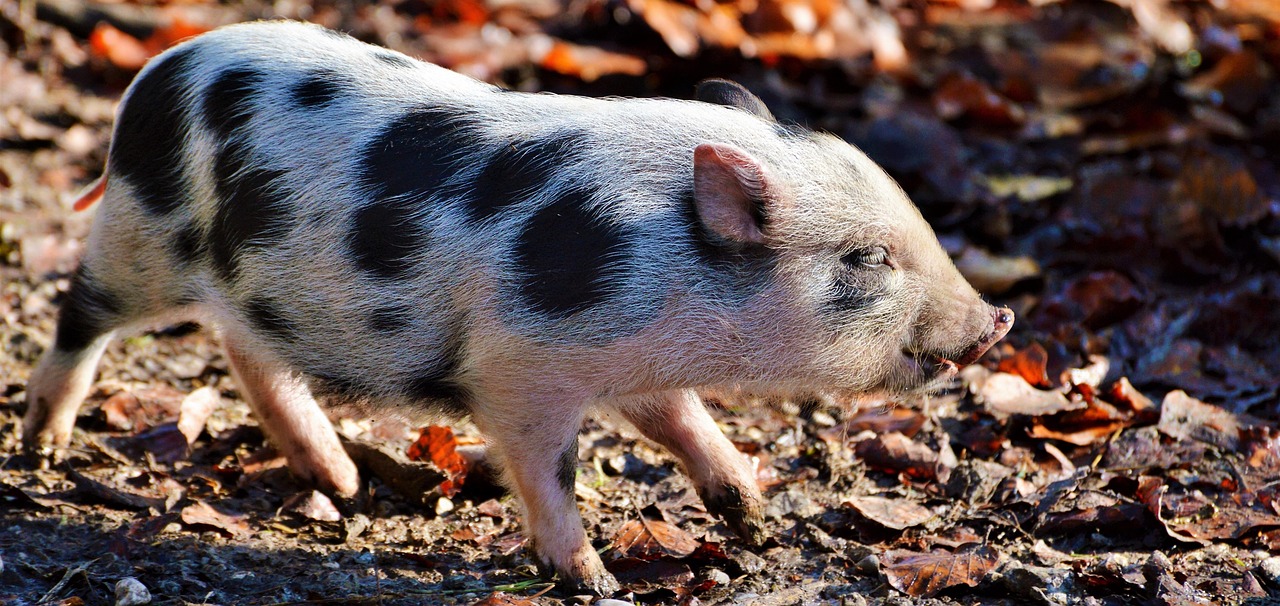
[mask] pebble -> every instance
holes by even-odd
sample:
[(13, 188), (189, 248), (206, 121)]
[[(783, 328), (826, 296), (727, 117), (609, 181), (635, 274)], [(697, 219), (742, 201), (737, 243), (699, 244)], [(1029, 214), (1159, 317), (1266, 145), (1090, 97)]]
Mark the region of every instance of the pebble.
[(731, 580), (728, 574), (722, 570), (715, 568), (710, 568), (705, 571), (706, 579), (715, 583), (720, 586), (726, 586), (730, 584)]
[(622, 600), (605, 598), (607, 599), (601, 599), (594, 602), (593, 606), (633, 606), (632, 602)]
[(117, 582), (115, 589), (115, 606), (137, 606), (151, 603), (151, 595), (148, 589), (139, 581), (135, 578), (131, 577), (126, 577)]

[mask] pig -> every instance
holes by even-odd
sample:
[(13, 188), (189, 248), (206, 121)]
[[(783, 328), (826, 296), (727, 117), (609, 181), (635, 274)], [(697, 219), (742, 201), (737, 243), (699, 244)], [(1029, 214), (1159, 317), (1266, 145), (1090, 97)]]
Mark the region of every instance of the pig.
[(261, 21), (221, 28), (178, 45), (153, 59), (127, 89), (119, 109), (105, 172), (76, 207), (101, 200), (81, 264), (62, 305), (53, 342), (29, 378), (22, 439), (36, 453), (66, 444), (104, 348), (113, 337), (144, 326), (193, 320), (216, 328), (243, 398), (297, 476), (341, 497), (357, 493), (360, 476), (316, 399), (360, 403), (374, 413), (420, 418), (469, 416), (489, 441), (491, 454), (520, 500), (533, 556), (566, 584), (606, 595), (619, 589), (586, 536), (574, 499), (578, 431), (590, 408), (616, 412), (679, 459), (706, 507), (751, 544), (763, 539), (762, 497), (749, 462), (723, 435), (698, 396), (698, 388), (769, 394), (821, 392), (838, 396), (927, 390), (977, 358), (1010, 329), (1014, 314), (986, 303), (957, 271), (926, 221), (893, 180), (864, 154), (835, 136), (776, 121), (759, 99), (734, 82), (713, 79), (698, 87), (695, 100), (594, 98), (508, 91), (314, 25)]

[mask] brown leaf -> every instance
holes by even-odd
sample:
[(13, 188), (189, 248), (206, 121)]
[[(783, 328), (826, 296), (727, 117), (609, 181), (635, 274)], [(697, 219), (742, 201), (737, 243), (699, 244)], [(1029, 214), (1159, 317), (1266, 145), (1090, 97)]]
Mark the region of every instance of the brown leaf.
[(688, 565), (669, 558), (662, 558), (651, 560), (629, 557), (623, 557), (607, 562), (606, 567), (622, 585), (644, 587), (678, 587), (686, 585), (694, 579), (693, 573)]
[(131, 509), (153, 509), (162, 512), (165, 508), (165, 499), (147, 496), (121, 490), (84, 475), (73, 468), (67, 468), (67, 475), (75, 484), (77, 493), (109, 505), (121, 506)]
[(449, 479), (440, 484), (441, 492), (446, 496), (453, 496), (460, 488), (470, 468), (465, 458), (457, 452), (457, 441), (451, 429), (443, 426), (429, 426), (423, 428), (417, 441), (408, 448), (408, 455), (411, 460), (429, 460), (448, 475)]
[(1022, 376), (1001, 372), (988, 377), (978, 386), (977, 397), (990, 412), (1008, 415), (1014, 414), (1034, 416), (1051, 414), (1067, 410), (1072, 410), (1088, 406), (1083, 402), (1072, 402), (1061, 392), (1035, 389)]
[(660, 520), (650, 520), (642, 517), (638, 520), (629, 520), (619, 530), (613, 541), (614, 548), (625, 556), (649, 560), (664, 556), (685, 557), (697, 550), (700, 542), (690, 534), (671, 524)]
[(342, 519), (342, 515), (328, 496), (314, 490), (294, 494), (287, 499), (280, 509), (283, 512), (295, 513), (311, 520), (326, 522), (336, 522)]
[(187, 438), (180, 430), (177, 424), (170, 422), (149, 429), (136, 436), (135, 441), (152, 454), (157, 462), (170, 463), (187, 459), (190, 453), (190, 445)]
[(346, 441), (344, 447), (355, 463), (363, 470), (367, 471), (396, 493), (417, 504), (424, 504), (431, 490), (449, 480), (448, 474), (442, 473), (434, 466), (426, 462), (410, 460), (389, 447), (381, 444), (369, 444), (359, 441)]
[(175, 421), (179, 416), (185, 396), (179, 391), (166, 385), (160, 385), (128, 391), (121, 391), (114, 394), (101, 404), (100, 408), (105, 416), (108, 426), (121, 431), (131, 431), (140, 432), (167, 422)]
[(206, 421), (221, 401), (219, 393), (213, 386), (205, 386), (188, 394), (183, 398), (179, 408), (177, 428), (186, 439), (188, 444), (193, 444), (203, 431)]
[(968, 246), (955, 261), (956, 267), (971, 284), (981, 292), (990, 295), (998, 295), (1007, 291), (1020, 281), (1036, 277), (1042, 273), (1038, 263), (1030, 257), (1024, 256), (1015, 257), (995, 255), (981, 248), (974, 246)]
[(1126, 406), (1134, 415), (1135, 423), (1142, 424), (1153, 422), (1158, 418), (1159, 412), (1152, 400), (1136, 389), (1130, 382), (1127, 377), (1122, 377), (1109, 388), (1109, 397), (1110, 401)]
[(239, 539), (246, 538), (250, 533), (250, 528), (243, 515), (239, 514), (226, 514), (218, 511), (203, 501), (198, 501), (181, 510), (181, 519), (184, 524), (200, 526), (209, 526), (225, 532), (235, 538)]
[(820, 430), (819, 434), (822, 439), (832, 442), (842, 442), (849, 437), (864, 431), (869, 431), (879, 434), (895, 432), (908, 436), (914, 436), (924, 424), (926, 419), (920, 412), (904, 406), (877, 406), (870, 409), (860, 410), (843, 424)]
[(852, 498), (844, 504), (852, 508), (864, 517), (890, 529), (901, 530), (922, 524), (937, 515), (931, 510), (918, 503), (905, 498), (891, 498), (870, 496)]
[(896, 550), (885, 553), (881, 560), (886, 578), (893, 587), (913, 597), (930, 597), (947, 588), (959, 585), (974, 587), (991, 572), (999, 562), (1000, 554), (989, 547), (981, 544), (967, 544), (953, 552), (937, 551), (926, 553)]
[(968, 117), (985, 124), (995, 126), (1015, 126), (1025, 121), (1025, 110), (990, 88), (987, 84), (967, 74), (954, 74), (945, 78), (935, 91), (933, 97), (933, 104), (938, 116), (946, 120)]
[(916, 442), (899, 433), (894, 432), (859, 442), (855, 447), (855, 454), (871, 467), (894, 473), (903, 473), (912, 478), (923, 480), (929, 480), (937, 477), (938, 454), (924, 445)]
[(1176, 390), (1167, 394), (1162, 404), (1160, 418), (1157, 427), (1161, 433), (1179, 440), (1192, 439), (1208, 443), (1233, 452), (1239, 444), (1240, 424), (1235, 416), (1229, 412), (1211, 404), (1207, 404), (1189, 396), (1181, 390)]
[(1080, 446), (1086, 446), (1113, 434), (1120, 429), (1129, 425), (1129, 417), (1099, 398), (1087, 402), (1086, 407), (1053, 415), (1033, 418), (1028, 433), (1033, 437), (1059, 440)]

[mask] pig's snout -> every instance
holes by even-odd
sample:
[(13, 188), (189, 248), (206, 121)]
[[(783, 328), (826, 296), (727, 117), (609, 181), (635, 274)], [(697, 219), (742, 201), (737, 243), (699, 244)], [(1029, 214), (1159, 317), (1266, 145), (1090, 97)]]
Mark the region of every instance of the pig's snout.
[(1014, 313), (1009, 308), (1003, 307), (1001, 308), (993, 308), (992, 313), (993, 322), (991, 331), (983, 336), (967, 350), (956, 358), (954, 362), (959, 368), (976, 361), (991, 347), (1008, 333), (1014, 322)]

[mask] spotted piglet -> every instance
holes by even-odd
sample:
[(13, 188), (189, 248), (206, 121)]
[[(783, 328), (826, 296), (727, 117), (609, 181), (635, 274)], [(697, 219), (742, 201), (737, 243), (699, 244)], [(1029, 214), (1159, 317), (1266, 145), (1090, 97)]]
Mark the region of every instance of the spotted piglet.
[(1009, 330), (1013, 314), (986, 304), (954, 267), (927, 223), (894, 182), (866, 156), (835, 137), (776, 122), (760, 101), (735, 83), (711, 80), (700, 87), (697, 101), (586, 98), (507, 91), (316, 26), (265, 21), (219, 29), (173, 48), (151, 62), (128, 89), (119, 112), (105, 175), (77, 207), (102, 199), (84, 258), (62, 308), (54, 343), (29, 380), (23, 440), (33, 450), (66, 444), (106, 343), (120, 332), (165, 321), (196, 320), (219, 328), (232, 371), (267, 434), (299, 476), (341, 496), (358, 491), (358, 474), (315, 398), (366, 403), (371, 411), (416, 417), (471, 415), (521, 501), (535, 556), (566, 580), (605, 595), (618, 588), (584, 533), (574, 500), (577, 433), (588, 408), (612, 408), (680, 459), (707, 506), (750, 542), (762, 539), (762, 499), (749, 463), (721, 433), (694, 390), (702, 388), (765, 394), (820, 391), (840, 395), (924, 390), (975, 359)]

